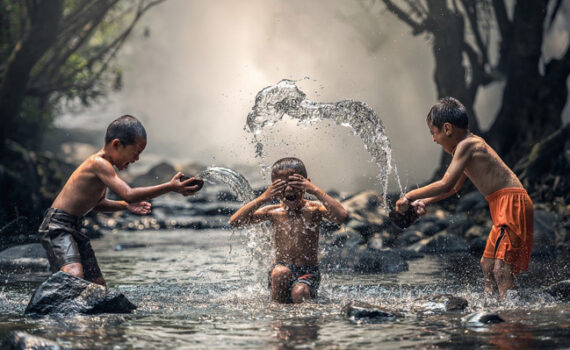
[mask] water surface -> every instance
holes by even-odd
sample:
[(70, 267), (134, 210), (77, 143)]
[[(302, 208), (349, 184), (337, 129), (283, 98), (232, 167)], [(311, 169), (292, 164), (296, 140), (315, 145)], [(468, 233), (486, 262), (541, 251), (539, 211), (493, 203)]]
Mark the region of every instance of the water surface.
[[(440, 257), (432, 256), (410, 261), (409, 271), (395, 275), (324, 272), (318, 302), (299, 306), (271, 303), (266, 286), (267, 271), (253, 268), (254, 264), (241, 242), (240, 234), (219, 230), (181, 230), (107, 233), (103, 239), (92, 241), (109, 286), (120, 290), (139, 307), (134, 314), (30, 318), (22, 314), (33, 291), (48, 275), (43, 273), (3, 276), (0, 291), (0, 339), (13, 330), (25, 330), (32, 334), (55, 340), (65, 347), (84, 349), (183, 349), (206, 348), (289, 349), (293, 348), (338, 349), (371, 347), (389, 349), (412, 348), (436, 348), (487, 349), (568, 348), (570, 341), (569, 304), (556, 301), (541, 291), (540, 283), (560, 276), (558, 271), (535, 263), (532, 272), (520, 280), (530, 287), (522, 288), (518, 297), (502, 303), (482, 295), (481, 278), (476, 258), (469, 256)], [(351, 299), (377, 304), (402, 313), (403, 317), (395, 321), (375, 324), (354, 323), (341, 316), (341, 307)], [(429, 310), (416, 298), (443, 292), (451, 293), (468, 299), (469, 305), (466, 311), (444, 313)], [(472, 311), (497, 311), (507, 322), (480, 328), (467, 328), (460, 319)], [(145, 247), (115, 251), (117, 244), (144, 243)]]

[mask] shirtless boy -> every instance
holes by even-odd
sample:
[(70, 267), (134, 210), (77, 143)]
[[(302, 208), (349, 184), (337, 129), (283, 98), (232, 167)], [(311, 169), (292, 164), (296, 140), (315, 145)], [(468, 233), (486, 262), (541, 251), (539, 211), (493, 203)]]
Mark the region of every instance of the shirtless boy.
[(515, 289), (514, 276), (522, 270), (528, 269), (533, 239), (533, 203), (517, 177), (490, 146), (481, 138), (468, 131), (468, 119), (465, 108), (458, 100), (448, 97), (441, 99), (431, 109), (427, 117), (427, 124), (434, 141), (443, 147), (444, 151), (452, 155), (452, 160), (442, 179), (420, 188), (410, 191), (397, 201), (395, 209), (403, 214), (410, 204), (415, 207), (418, 214), (423, 215), (426, 211), (425, 206), (453, 195), (460, 189), (467, 176), (486, 198), (489, 204), (493, 225), (481, 261), (484, 278), (485, 293), (498, 292), (501, 300), (509, 289)]
[[(269, 274), (269, 282), (272, 300), (284, 303), (288, 302), (299, 303), (316, 298), (320, 279), (318, 263), (318, 247), (320, 223), (325, 218), (340, 225), (348, 219), (347, 213), (340, 203), (328, 195), (308, 179), (305, 167), (301, 160), (292, 157), (278, 160), (272, 167), (271, 177), (272, 183), (263, 194), (238, 210), (230, 219), (231, 225), (236, 227), (269, 221), (274, 229), (274, 239), (276, 254), (273, 267)], [(319, 201), (309, 201), (304, 198), (305, 192), (315, 196)], [(279, 204), (265, 205), (274, 199), (279, 200)]]
[[(46, 249), (52, 272), (60, 270), (95, 283), (106, 285), (88, 237), (81, 232), (81, 218), (91, 210), (102, 211), (117, 211), (126, 209), (134, 213), (143, 215), (151, 212), (151, 204), (144, 201), (172, 191), (180, 193), (186, 196), (197, 192), (201, 186), (189, 186), (195, 178), (179, 181), (182, 174), (178, 173), (167, 183), (148, 187), (132, 188), (120, 178), (115, 171), (114, 166), (121, 170), (126, 169), (129, 164), (136, 162), (146, 145), (146, 131), (140, 122), (132, 116), (124, 115), (111, 123), (107, 128), (104, 147), (95, 154), (86, 159), (72, 174), (46, 213), (39, 229), (42, 245)], [(115, 201), (104, 198), (108, 187), (124, 201)]]

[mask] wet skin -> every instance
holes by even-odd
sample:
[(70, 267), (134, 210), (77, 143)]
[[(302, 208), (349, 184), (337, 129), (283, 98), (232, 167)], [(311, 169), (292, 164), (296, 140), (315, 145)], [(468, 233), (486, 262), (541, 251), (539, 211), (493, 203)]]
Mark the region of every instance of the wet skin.
[[(410, 191), (396, 202), (396, 210), (402, 213), (406, 211), (409, 205), (413, 205), (420, 216), (425, 214), (427, 205), (449, 197), (458, 192), (467, 177), (485, 197), (503, 188), (523, 188), (522, 184), (514, 173), (485, 141), (484, 139), (471, 133), (466, 129), (459, 128), (449, 123), (444, 123), (441, 128), (436, 127), (430, 120), (427, 125), (434, 142), (442, 146), (445, 151), (453, 156), (452, 161), (442, 179), (426, 186)], [(485, 278), (485, 291), (490, 292), (498, 289), (500, 298), (506, 295), (507, 290), (515, 288), (512, 267), (499, 259), (482, 258), (481, 263)]]
[[(286, 169), (275, 172), (272, 176), (273, 182), (263, 194), (237, 211), (229, 220), (232, 225), (238, 227), (266, 221), (270, 222), (274, 230), (274, 240), (276, 253), (274, 262), (286, 264), (294, 264), (300, 266), (313, 266), (318, 265), (318, 245), (320, 229), (320, 224), (324, 218), (340, 224), (347, 220), (348, 216), (342, 205), (300, 174), (295, 173), (293, 169)], [(289, 289), (291, 278), (291, 272), (285, 265), (277, 265), (272, 272), (272, 299), (277, 301), (284, 302), (289, 299)], [(297, 284), (291, 292), (291, 298), (295, 303), (310, 299), (309, 286), (302, 284)], [(316, 196), (319, 201), (311, 201), (304, 199), (305, 192)], [(279, 204), (262, 206), (274, 198), (280, 200)]]
[[(116, 211), (126, 209), (136, 214), (143, 215), (150, 213), (151, 205), (147, 200), (172, 191), (180, 193), (186, 196), (193, 194), (199, 190), (200, 186), (188, 186), (195, 178), (190, 178), (184, 181), (180, 181), (181, 173), (177, 173), (169, 182), (159, 185), (146, 187), (132, 188), (117, 175), (113, 166), (120, 170), (124, 170), (131, 164), (139, 160), (139, 156), (146, 147), (146, 139), (138, 136), (133, 144), (124, 145), (118, 139), (114, 139), (103, 147), (100, 151), (86, 159), (72, 174), (52, 204), (51, 208), (57, 208), (77, 217), (82, 217), (91, 210), (102, 211)], [(72, 263), (63, 266), (60, 270), (81, 278), (84, 276), (82, 263)], [(115, 201), (104, 198), (108, 187), (123, 199), (123, 201)], [(91, 282), (105, 285), (105, 280), (101, 277)]]

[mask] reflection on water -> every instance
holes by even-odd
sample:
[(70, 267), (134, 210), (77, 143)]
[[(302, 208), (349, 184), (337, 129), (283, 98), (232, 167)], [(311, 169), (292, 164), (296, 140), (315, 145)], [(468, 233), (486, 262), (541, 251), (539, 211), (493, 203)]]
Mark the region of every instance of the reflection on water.
[[(505, 302), (483, 296), (477, 258), (468, 256), (430, 257), (410, 261), (410, 270), (397, 275), (358, 274), (325, 272), (317, 302), (303, 305), (283, 305), (270, 302), (265, 280), (258, 280), (247, 251), (235, 241), (230, 253), (230, 232), (181, 230), (177, 231), (151, 231), (110, 233), (93, 243), (109, 285), (124, 292), (139, 308), (132, 315), (112, 315), (30, 318), (22, 315), (33, 289), (48, 275), (1, 276), (0, 299), (0, 339), (13, 330), (21, 330), (56, 341), (65, 347), (86, 349), (101, 348), (125, 349), (142, 348), (252, 348), (256, 349), (331, 348), (459, 348), (463, 349), (494, 348), (506, 349), (547, 348), (565, 348), (570, 341), (569, 304), (556, 301), (541, 291), (540, 286), (527, 283), (520, 291), (518, 299)], [(357, 324), (344, 319), (340, 311), (343, 305), (350, 300), (358, 300), (382, 306), (402, 313), (403, 317), (391, 322), (376, 324)], [(436, 293), (449, 293), (466, 298), (470, 303), (466, 311), (445, 313), (425, 309), (425, 303), (418, 299)], [(505, 319), (505, 323), (470, 329), (461, 323), (461, 317), (476, 311), (497, 311)], [(143, 247), (118, 251), (112, 249), (116, 244), (144, 243)]]

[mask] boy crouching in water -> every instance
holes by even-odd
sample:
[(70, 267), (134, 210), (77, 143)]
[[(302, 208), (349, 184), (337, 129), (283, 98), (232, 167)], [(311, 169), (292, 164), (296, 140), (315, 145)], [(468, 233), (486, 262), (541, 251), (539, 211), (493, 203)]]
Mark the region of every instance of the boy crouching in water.
[[(240, 209), (230, 218), (231, 225), (236, 227), (269, 221), (274, 229), (274, 239), (276, 254), (273, 267), (269, 275), (269, 282), (272, 300), (284, 303), (289, 302), (297, 303), (316, 298), (320, 279), (318, 260), (318, 247), (320, 224), (323, 218), (339, 224), (345, 223), (349, 215), (339, 202), (328, 195), (308, 179), (305, 167), (301, 160), (292, 157), (280, 159), (273, 164), (271, 174), (272, 183), (263, 194)], [(315, 196), (319, 201), (309, 201), (304, 198), (305, 192)], [(281, 203), (272, 205), (262, 206), (274, 199), (278, 199)]]
[[(125, 115), (112, 122), (106, 130), (105, 144), (101, 150), (88, 158), (74, 171), (46, 213), (39, 229), (41, 242), (46, 250), (52, 271), (56, 272), (60, 270), (95, 283), (106, 285), (88, 237), (81, 232), (81, 218), (91, 210), (102, 211), (117, 211), (126, 209), (134, 213), (143, 215), (151, 212), (151, 204), (144, 201), (172, 191), (177, 192), (186, 196), (197, 192), (201, 186), (189, 186), (194, 177), (180, 182), (181, 173), (177, 173), (168, 183), (148, 187), (132, 188), (115, 173), (114, 165), (120, 170), (126, 169), (130, 163), (135, 163), (146, 146), (146, 131), (140, 122), (132, 116)], [(115, 201), (104, 198), (108, 187), (124, 201)]]
[(453, 158), (442, 179), (423, 187), (410, 191), (397, 201), (396, 210), (403, 213), (411, 205), (415, 207), (419, 215), (426, 214), (425, 206), (453, 195), (460, 189), (467, 176), (485, 197), (489, 204), (493, 225), (481, 261), (484, 277), (484, 287), (487, 294), (498, 290), (500, 299), (504, 298), (508, 290), (515, 289), (514, 276), (522, 270), (528, 270), (533, 240), (533, 203), (517, 177), (490, 146), (483, 139), (469, 132), (467, 114), (464, 106), (454, 98), (447, 97), (441, 99), (431, 109), (427, 117), (427, 124), (434, 141), (443, 147), (444, 151), (451, 154)]

